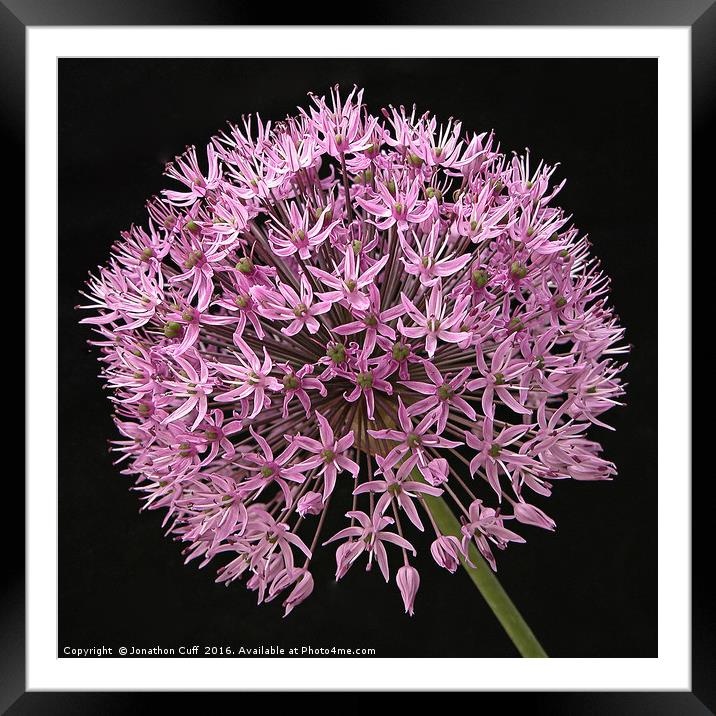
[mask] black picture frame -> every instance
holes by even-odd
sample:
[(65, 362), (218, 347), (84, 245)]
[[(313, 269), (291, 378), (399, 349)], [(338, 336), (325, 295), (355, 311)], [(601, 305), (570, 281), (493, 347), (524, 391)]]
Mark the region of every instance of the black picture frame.
[[(716, 72), (716, 3), (712, 0), (634, 0), (630, 2), (533, 0), (528, 3), (515, 0), (455, 0), (444, 7), (421, 0), (362, 7), (359, 20), (362, 25), (380, 24), (507, 25), (680, 26), (691, 27), (692, 109), (692, 236), (709, 236), (714, 230), (707, 222), (712, 202), (707, 195), (713, 182), (706, 173), (714, 155), (713, 129), (716, 112), (716, 98), (712, 78)], [(178, 0), (124, 0), (120, 3), (113, 0), (0, 0), (0, 71), (3, 93), (0, 103), (0, 126), (7, 178), (12, 178), (5, 190), (7, 207), (24, 206), (25, 86), (25, 31), (28, 26), (155, 25), (270, 25), (276, 11), (257, 3)], [(716, 651), (716, 620), (708, 580), (711, 537), (708, 517), (713, 495), (712, 480), (692, 480), (692, 628), (691, 691), (639, 693), (499, 693), (500, 705), (527, 706), (534, 712), (556, 714), (699, 714), (716, 713)], [(5, 528), (12, 547), (4, 549), (3, 578), (0, 585), (0, 711), (13, 714), (122, 713), (160, 705), (166, 708), (169, 694), (62, 692), (25, 692), (25, 564), (20, 542), (24, 534), (23, 511), (16, 505), (25, 493), (17, 486), (11, 511), (19, 520), (16, 526)], [(307, 9), (299, 4), (281, 9), (282, 24), (342, 23), (335, 7)], [(205, 705), (206, 696), (180, 695), (184, 709)], [(13, 235), (24, 233), (24, 211), (14, 210)], [(691, 376), (684, 376), (682, 384), (673, 388), (691, 391)]]

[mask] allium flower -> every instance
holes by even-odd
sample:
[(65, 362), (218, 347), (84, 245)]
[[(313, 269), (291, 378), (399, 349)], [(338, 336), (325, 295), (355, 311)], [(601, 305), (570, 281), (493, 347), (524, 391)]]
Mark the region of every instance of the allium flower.
[[(609, 283), (567, 214), (553, 203), (562, 185), (552, 185), (553, 168), (501, 152), (492, 134), (462, 134), (461, 123), (392, 107), (375, 117), (368, 112), (357, 88), (344, 100), (336, 87), (328, 98), (311, 96), (312, 106), (275, 125), (253, 117), (213, 138), (204, 152), (190, 148), (165, 170), (176, 184), (148, 202), (148, 226), (124, 232), (109, 261), (88, 283), (85, 321), (92, 327), (121, 438), (113, 444), (124, 473), (134, 479), (147, 509), (164, 509), (171, 534), (185, 545), (186, 559), (218, 563), (218, 581), (227, 584), (242, 576), (261, 602), (281, 598), (288, 614), (315, 588), (309, 567), (318, 547), (331, 544), (340, 579), (357, 561), (376, 562), (386, 581), (394, 576), (407, 612), (413, 612), (420, 581), (409, 531), (430, 529), (434, 562), (453, 573), (474, 544), (495, 569), (494, 549), (525, 540), (512, 527), (555, 528), (554, 520), (532, 502), (549, 495), (556, 480), (609, 480), (616, 472), (586, 433), (619, 398), (623, 330), (608, 303)], [(446, 499), (463, 526), (460, 536), (441, 533), (429, 505)], [(329, 508), (348, 520), (335, 535), (322, 533)]]

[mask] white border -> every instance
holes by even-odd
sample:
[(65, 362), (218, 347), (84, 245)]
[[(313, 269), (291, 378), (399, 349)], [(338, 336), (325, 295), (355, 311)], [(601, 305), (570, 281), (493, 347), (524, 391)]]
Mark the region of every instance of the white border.
[[(28, 318), (27, 541), (27, 686), (29, 690), (88, 689), (204, 690), (223, 689), (367, 689), (614, 690), (690, 690), (690, 546), (689, 417), (690, 273), (690, 30), (686, 28), (237, 28), (32, 28), (27, 28), (27, 100), (28, 280), (27, 297)], [(418, 683), (413, 669), (398, 668), (392, 659), (373, 658), (321, 660), (278, 659), (269, 664), (264, 659), (57, 659), (57, 563), (50, 557), (56, 553), (56, 370), (56, 327), (46, 318), (56, 312), (57, 57), (64, 56), (237, 56), (346, 56), (346, 50), (359, 49), (360, 56), (516, 56), (659, 57), (659, 434), (663, 437), (659, 444), (659, 659), (427, 659), (420, 661)]]

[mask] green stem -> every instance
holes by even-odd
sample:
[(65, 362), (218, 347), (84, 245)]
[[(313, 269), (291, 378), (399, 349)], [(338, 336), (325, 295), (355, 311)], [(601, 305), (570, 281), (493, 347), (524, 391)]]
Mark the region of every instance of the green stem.
[[(460, 557), (462, 565), (505, 630), (522, 657), (547, 658), (546, 653), (487, 563), (479, 553), (474, 543), (470, 542), (469, 551), (470, 559), (475, 566), (470, 566), (464, 558)], [(448, 504), (440, 497), (422, 495), (435, 522), (443, 534), (461, 539), (461, 526)]]

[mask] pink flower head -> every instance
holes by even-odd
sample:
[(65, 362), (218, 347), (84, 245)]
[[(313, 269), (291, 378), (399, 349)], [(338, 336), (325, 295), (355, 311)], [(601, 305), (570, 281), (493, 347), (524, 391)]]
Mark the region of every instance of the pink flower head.
[(355, 309), (365, 311), (370, 310), (370, 299), (366, 294), (364, 290), (373, 283), (375, 276), (383, 269), (390, 256), (384, 256), (378, 260), (365, 272), (360, 272), (353, 247), (348, 247), (345, 251), (342, 262), (339, 278), (324, 270), (313, 267), (309, 268), (310, 273), (317, 278), (327, 287), (334, 290), (318, 294), (323, 301), (336, 302), (341, 302), (351, 310)]
[[(375, 430), (368, 430), (369, 435), (375, 438), (399, 443), (387, 454), (384, 462), (379, 464), (383, 470), (390, 469), (400, 461), (405, 460), (401, 467), (399, 474), (408, 474), (416, 465), (427, 481), (436, 484), (433, 472), (438, 466), (430, 459), (430, 449), (441, 448), (455, 448), (463, 443), (449, 440), (429, 431), (437, 420), (437, 412), (433, 411), (424, 417), (415, 427), (400, 397), (398, 397), (398, 418), (401, 429)], [(444, 473), (438, 482), (442, 482), (446, 477)]]
[(365, 513), (358, 511), (347, 512), (346, 516), (358, 522), (358, 525), (345, 528), (334, 535), (325, 544), (341, 539), (348, 539), (340, 553), (337, 553), (337, 567), (336, 578), (341, 578), (364, 551), (369, 552), (368, 570), (371, 566), (374, 558), (377, 562), (385, 580), (389, 582), (389, 572), (388, 559), (385, 543), (389, 543), (416, 554), (414, 548), (406, 539), (391, 531), (384, 529), (394, 523), (393, 518), (384, 516), (376, 509), (371, 517)]
[(376, 227), (381, 230), (385, 230), (395, 225), (400, 229), (405, 230), (412, 224), (419, 224), (434, 215), (436, 204), (435, 199), (430, 199), (426, 202), (420, 198), (420, 183), (417, 177), (414, 181), (404, 180), (401, 185), (397, 185), (394, 179), (386, 183), (377, 183), (376, 190), (369, 198), (358, 197), (357, 202), (367, 215), (375, 217), (374, 222)]
[(503, 472), (507, 477), (511, 477), (510, 468), (525, 465), (531, 464), (531, 457), (509, 448), (528, 432), (532, 426), (523, 424), (503, 428), (498, 435), (494, 435), (492, 418), (486, 417), (481, 425), (482, 438), (469, 431), (465, 431), (465, 440), (467, 445), (476, 451), (469, 465), (472, 476), (479, 469), (484, 470), (488, 481), (500, 500), (502, 495), (502, 490), (499, 480), (499, 473)]
[(282, 379), (284, 397), (282, 417), (288, 419), (290, 402), (296, 397), (304, 409), (307, 418), (311, 415), (312, 402), (307, 390), (317, 391), (322, 397), (326, 397), (327, 393), (326, 386), (318, 379), (311, 376), (315, 367), (311, 364), (305, 365), (297, 371), (292, 368), (290, 364), (280, 364), (279, 368), (284, 372)]
[(380, 293), (375, 284), (371, 284), (368, 289), (369, 299), (369, 307), (364, 310), (355, 309), (354, 315), (359, 319), (334, 328), (333, 333), (344, 336), (359, 334), (364, 334), (363, 345), (363, 351), (366, 356), (370, 356), (373, 352), (379, 335), (394, 341), (397, 335), (390, 324), (405, 311), (401, 304), (383, 312), (380, 307), (381, 301)]
[(243, 483), (246, 490), (250, 492), (255, 491), (255, 497), (259, 496), (267, 486), (274, 484), (279, 486), (284, 496), (286, 507), (290, 507), (293, 502), (293, 495), (288, 485), (288, 481), (301, 484), (305, 481), (305, 466), (292, 464), (291, 459), (295, 452), (294, 446), (290, 444), (280, 455), (275, 456), (268, 442), (250, 426), (249, 431), (261, 451), (247, 453), (243, 456), (245, 465), (249, 476)]
[(221, 179), (221, 170), (213, 147), (210, 143), (207, 147), (208, 174), (204, 175), (199, 165), (195, 147), (188, 147), (185, 153), (181, 156), (176, 157), (175, 162), (167, 165), (166, 172), (167, 176), (185, 185), (188, 190), (184, 191), (165, 190), (163, 193), (169, 202), (176, 206), (190, 206), (207, 195), (212, 190), (218, 186)]
[(394, 387), (387, 379), (391, 371), (390, 363), (383, 359), (369, 361), (364, 351), (356, 361), (354, 369), (346, 375), (354, 384), (353, 390), (344, 394), (345, 401), (356, 402), (362, 395), (365, 401), (367, 420), (373, 421), (375, 410), (375, 391), (381, 391), (391, 396)]
[(197, 369), (187, 360), (180, 356), (174, 356), (177, 367), (171, 367), (175, 376), (175, 380), (168, 380), (163, 383), (175, 392), (176, 397), (186, 397), (185, 402), (175, 409), (163, 420), (164, 424), (175, 422), (190, 414), (195, 414), (195, 418), (190, 430), (194, 431), (206, 416), (208, 408), (208, 396), (212, 393), (214, 380), (209, 378), (209, 369), (202, 359), (198, 358), (198, 364)]
[(437, 496), (442, 495), (442, 490), (435, 487), (416, 480), (407, 479), (411, 472), (410, 463), (406, 462), (396, 475), (388, 464), (388, 460), (377, 458), (378, 463), (383, 479), (366, 481), (360, 484), (354, 491), (353, 495), (360, 495), (366, 493), (377, 493), (381, 495), (374, 510), (380, 514), (384, 513), (394, 499), (399, 508), (404, 510), (411, 523), (421, 531), (424, 529), (415, 504), (422, 494)]
[(329, 422), (320, 412), (314, 411), (319, 424), (319, 440), (299, 435), (292, 440), (293, 447), (298, 447), (313, 455), (296, 466), (300, 469), (318, 469), (318, 475), (324, 475), (323, 496), (324, 501), (329, 497), (334, 488), (337, 474), (345, 469), (355, 477), (359, 474), (359, 466), (344, 454), (354, 445), (354, 434), (352, 430), (341, 438), (337, 440)]
[(311, 95), (316, 107), (311, 109), (311, 115), (318, 146), (324, 152), (333, 157), (340, 157), (347, 152), (356, 152), (366, 149), (370, 143), (370, 136), (377, 121), (373, 116), (364, 116), (362, 110), (362, 102), (363, 90), (353, 89), (345, 100), (341, 100), (339, 87), (334, 87), (331, 92), (331, 104), (327, 103), (324, 97), (319, 98)]
[(471, 261), (472, 255), (468, 253), (458, 258), (451, 258), (451, 254), (448, 248), (448, 237), (441, 233), (440, 221), (436, 221), (427, 236), (422, 243), (418, 237), (414, 235), (415, 248), (400, 233), (400, 242), (404, 255), (401, 259), (408, 274), (418, 276), (423, 285), (431, 286), (438, 282), (439, 278), (452, 275), (464, 268)]
[(217, 363), (217, 372), (236, 380), (228, 381), (234, 388), (216, 396), (217, 401), (228, 403), (240, 401), (242, 406), (248, 405), (248, 399), (253, 399), (253, 406), (248, 417), (254, 418), (271, 403), (268, 391), (280, 391), (280, 385), (277, 379), (270, 375), (273, 368), (273, 363), (265, 347), (263, 349), (263, 363), (246, 343), (242, 339), (239, 344), (242, 355), (233, 352), (236, 363)]
[(472, 371), (471, 367), (464, 368), (456, 375), (450, 379), (444, 378), (435, 365), (429, 361), (423, 361), (423, 368), (431, 383), (416, 381), (402, 381), (401, 384), (418, 393), (428, 396), (412, 404), (407, 412), (411, 415), (420, 415), (436, 408), (439, 409), (437, 424), (437, 433), (442, 433), (445, 429), (451, 407), (464, 414), (468, 420), (475, 421), (477, 416), (474, 408), (459, 394), (464, 391), (463, 385)]
[(260, 289), (255, 293), (262, 301), (262, 308), (261, 315), (266, 318), (290, 321), (289, 325), (281, 328), (282, 332), (288, 336), (294, 336), (305, 327), (310, 334), (316, 334), (321, 326), (317, 317), (329, 311), (331, 307), (330, 301), (315, 302), (312, 288), (306, 278), (302, 277), (300, 284), (300, 294), (289, 284), (281, 284), (278, 289), (284, 301), (279, 304), (277, 295)]
[(421, 312), (409, 298), (403, 293), (401, 297), (405, 311), (416, 325), (412, 327), (406, 327), (401, 319), (398, 320), (398, 329), (401, 334), (409, 338), (418, 338), (425, 337), (425, 350), (429, 358), (433, 358), (439, 341), (447, 343), (458, 343), (470, 338), (470, 333), (458, 330), (450, 330), (455, 327), (459, 328), (466, 315), (468, 301), (466, 297), (459, 299), (449, 310), (443, 299), (442, 285), (437, 281), (433, 285), (426, 303), (425, 313)]
[(496, 564), (491, 548), (491, 544), (496, 546), (500, 549), (504, 549), (510, 541), (521, 543), (525, 541), (522, 537), (504, 527), (503, 522), (505, 518), (492, 508), (484, 507), (482, 501), (478, 499), (470, 504), (468, 519), (464, 520), (462, 531), (462, 540), (461, 547), (464, 555), (467, 559), (469, 542), (473, 539), (481, 554), (496, 571)]
[[(122, 232), (106, 264), (86, 281), (84, 306), (119, 434), (111, 449), (148, 510), (162, 510), (167, 531), (184, 546), (186, 560), (217, 564), (217, 582), (244, 581), (260, 602), (282, 601), (287, 615), (317, 589), (310, 572), (314, 545), (335, 544), (337, 579), (363, 556), (389, 581), (392, 570), (407, 612), (412, 614), (420, 577), (408, 560), (415, 531), (430, 529), (433, 561), (451, 573), (477, 550), (496, 569), (494, 552), (524, 539), (505, 525), (553, 530), (556, 524), (537, 504), (565, 480), (611, 480), (617, 472), (588, 433), (592, 425), (609, 428), (607, 411), (622, 402), (623, 330), (609, 303), (609, 284), (587, 242), (555, 200), (563, 183), (553, 182), (554, 167), (502, 152), (494, 134), (465, 131), (461, 123), (397, 106), (372, 114), (358, 88), (343, 94), (337, 87), (279, 123), (248, 116), (209, 141), (204, 152), (191, 147), (165, 169), (172, 185), (147, 203), (147, 223)], [(461, 536), (442, 534), (432, 512), (436, 500), (445, 500), (461, 521)], [(323, 533), (336, 513), (347, 521), (332, 535)]]
[(528, 368), (524, 361), (513, 359), (514, 342), (506, 338), (494, 352), (491, 361), (491, 367), (487, 366), (482, 348), (478, 346), (476, 352), (478, 370), (482, 377), (469, 381), (466, 388), (471, 391), (482, 389), (482, 406), (483, 414), (488, 417), (493, 417), (495, 412), (494, 400), (495, 394), (507, 406), (517, 414), (530, 415), (532, 411), (524, 406), (518, 399), (525, 391), (517, 392), (517, 398), (511, 390), (515, 390), (512, 381)]
[(301, 212), (293, 201), (289, 206), (289, 219), (287, 227), (275, 220), (273, 226), (274, 230), (269, 235), (269, 239), (276, 254), (283, 257), (287, 257), (297, 253), (300, 258), (305, 260), (310, 258), (314, 250), (324, 242), (334, 227), (339, 224), (338, 220), (325, 226), (326, 211), (322, 211), (313, 224), (307, 208)]

